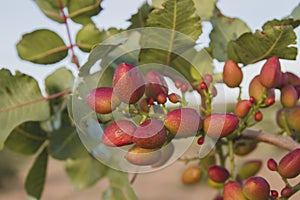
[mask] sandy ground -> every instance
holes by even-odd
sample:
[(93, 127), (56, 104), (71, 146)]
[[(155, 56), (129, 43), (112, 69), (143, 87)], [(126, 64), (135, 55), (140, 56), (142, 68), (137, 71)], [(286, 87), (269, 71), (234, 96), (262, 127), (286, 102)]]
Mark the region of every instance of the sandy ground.
[[(181, 162), (177, 162), (168, 167), (156, 172), (139, 175), (133, 185), (136, 192), (140, 200), (155, 200), (159, 199), (168, 200), (179, 200), (183, 199), (196, 200), (210, 200), (216, 195), (216, 191), (211, 189), (203, 183), (200, 183), (193, 186), (184, 186), (180, 180), (182, 171), (187, 167)], [(48, 174), (44, 192), (41, 200), (97, 200), (101, 199), (101, 195), (108, 185), (107, 181), (104, 179), (100, 181), (94, 186), (90, 188), (82, 190), (74, 190), (72, 187), (64, 170), (63, 163), (55, 160), (50, 160)], [(4, 189), (0, 189), (0, 200), (24, 200), (28, 198), (23, 188), (24, 179), (30, 163), (24, 164), (24, 166), (16, 178), (9, 179), (4, 181)], [(282, 186), (282, 182), (277, 174), (267, 170), (265, 165), (259, 174), (263, 174), (270, 182), (272, 189), (276, 189), (279, 190)], [(268, 147), (266, 148), (260, 148), (248, 157), (255, 159), (273, 156), (274, 158), (274, 151)], [(281, 157), (284, 152), (280, 151), (275, 151), (275, 157)], [(300, 200), (300, 193), (291, 199), (294, 200)], [(299, 181), (299, 179), (294, 181)]]

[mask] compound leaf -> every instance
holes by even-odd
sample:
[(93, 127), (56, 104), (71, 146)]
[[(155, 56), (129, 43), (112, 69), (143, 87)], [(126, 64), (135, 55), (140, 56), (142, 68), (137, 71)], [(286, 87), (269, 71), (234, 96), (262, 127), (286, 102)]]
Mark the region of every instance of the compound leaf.
[(227, 47), (228, 43), (232, 40), (235, 40), (244, 33), (246, 32), (250, 32), (250, 29), (245, 22), (237, 18), (231, 18), (221, 15), (215, 14), (213, 18), (212, 16), (211, 22), (213, 26), (213, 30), (210, 34), (210, 46), (212, 50), (213, 57), (217, 59), (219, 61), (224, 61), (228, 59), (227, 51)]
[(283, 59), (295, 60), (297, 55), (297, 48), (291, 45), (296, 43), (296, 35), (291, 25), (278, 25), (268, 26), (268, 25), (263, 27), (263, 31), (258, 30), (254, 33), (246, 33), (241, 36), (235, 41), (230, 41), (228, 45), (228, 57), (233, 60), (239, 63), (243, 63), (245, 65), (257, 62), (275, 55)]
[[(163, 8), (158, 8), (152, 11), (149, 16), (147, 22), (148, 29), (145, 30), (140, 41), (142, 49), (139, 56), (141, 64), (150, 63), (156, 63), (174, 67), (172, 61), (189, 49), (193, 48), (197, 39), (202, 32), (200, 18), (196, 15), (196, 11), (192, 0), (168, 0), (163, 4)], [(190, 66), (180, 66), (180, 71), (183, 75), (190, 71)], [(187, 77), (185, 78), (191, 79), (191, 77)]]

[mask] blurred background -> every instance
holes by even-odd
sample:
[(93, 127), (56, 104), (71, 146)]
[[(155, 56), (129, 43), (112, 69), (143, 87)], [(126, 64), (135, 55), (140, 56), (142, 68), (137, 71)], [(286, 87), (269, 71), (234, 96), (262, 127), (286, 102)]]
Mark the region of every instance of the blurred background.
[[(58, 33), (67, 42), (67, 37), (65, 26), (50, 20), (43, 14), (33, 0), (12, 0), (8, 1), (2, 1), (0, 8), (0, 68), (4, 68), (9, 69), (13, 72), (17, 70), (35, 77), (39, 82), (42, 89), (44, 77), (63, 65), (70, 69), (76, 74), (75, 66), (70, 62), (71, 58), (49, 66), (34, 64), (29, 62), (23, 61), (18, 57), (15, 45), (21, 38), (23, 34), (31, 32), (36, 29), (44, 28), (48, 28)], [(138, 195), (144, 197), (141, 199), (158, 199), (163, 196), (167, 199), (183, 199), (189, 195), (189, 199), (211, 199), (215, 193), (207, 194), (207, 190), (206, 186), (200, 187), (195, 186), (187, 188), (180, 183), (180, 174), (183, 170), (183, 163), (177, 163), (161, 171), (150, 174), (141, 175), (137, 180), (134, 186)], [(237, 17), (245, 21), (252, 30), (260, 29), (263, 24), (267, 21), (275, 18), (280, 19), (289, 15), (295, 7), (299, 4), (299, 0), (288, 0), (284, 1), (278, 0), (245, 0), (241, 1), (235, 0), (219, 0), (217, 5), (224, 15), (231, 17)], [(24, 177), (31, 163), (27, 158), (4, 151), (0, 153), (0, 200), (13, 200), (26, 199), (27, 197), (23, 189)], [(50, 163), (45, 192), (43, 196), (45, 200), (62, 199), (100, 199), (101, 192), (106, 186), (106, 182), (102, 181), (92, 188), (84, 191), (79, 191), (73, 190), (68, 179), (63, 171), (63, 167), (59, 162), (52, 160)], [(125, 1), (117, 0), (104, 0), (102, 4), (103, 9), (100, 14), (94, 17), (94, 21), (99, 29), (106, 29), (110, 27), (125, 28), (130, 25), (127, 21), (137, 10), (144, 2), (144, 0), (129, 0)], [(300, 75), (300, 57), (298, 53), (297, 61), (292, 61), (282, 60), (282, 64), (283, 72), (287, 70)], [(263, 63), (259, 62), (244, 69), (244, 71), (247, 75), (247, 79), (243, 80), (243, 85), (247, 85), (250, 81), (252, 77), (258, 73)], [(203, 23), (203, 33), (199, 39), (203, 46), (208, 46), (209, 42), (209, 33), (212, 29), (209, 23)], [(264, 157), (269, 156), (268, 151), (274, 152), (273, 148), (267, 145), (263, 152), (254, 152), (253, 157)], [(72, 38), (75, 39), (75, 34), (82, 26), (70, 22), (72, 32), (73, 32)], [(79, 58), (80, 64), (84, 64), (88, 55), (81, 52)], [(295, 30), (297, 34), (297, 47), (300, 48), (300, 27)], [(215, 62), (216, 67), (216, 71), (222, 71), (223, 63)], [(270, 173), (263, 171), (270, 179), (275, 178)], [(269, 128), (274, 131), (274, 124), (269, 124)], [(279, 158), (284, 152), (276, 151)], [(162, 191), (160, 185), (165, 185), (166, 189)], [(275, 115), (270, 110), (267, 116)], [(228, 100), (236, 98), (228, 95)], [(280, 184), (273, 187), (280, 188)], [(155, 184), (158, 180), (161, 184)], [(232, 95), (236, 92), (231, 90)], [(300, 199), (299, 195), (295, 199)]]

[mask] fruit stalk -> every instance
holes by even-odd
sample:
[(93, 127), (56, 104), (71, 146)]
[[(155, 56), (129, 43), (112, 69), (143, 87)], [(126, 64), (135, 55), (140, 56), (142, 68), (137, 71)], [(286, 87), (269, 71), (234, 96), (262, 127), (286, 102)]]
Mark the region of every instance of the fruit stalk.
[(298, 183), (294, 186), (292, 188), (292, 195), (299, 191), (300, 191), (300, 182)]
[(229, 155), (230, 163), (230, 176), (231, 180), (234, 180), (234, 176), (235, 168), (236, 167), (235, 164), (235, 159), (233, 149), (233, 142), (234, 141), (230, 140), (228, 142)]

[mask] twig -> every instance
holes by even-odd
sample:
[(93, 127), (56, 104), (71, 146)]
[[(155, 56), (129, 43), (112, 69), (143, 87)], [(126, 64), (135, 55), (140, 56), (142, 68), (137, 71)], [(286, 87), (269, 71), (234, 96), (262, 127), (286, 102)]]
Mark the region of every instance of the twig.
[(300, 148), (300, 144), (295, 141), (290, 137), (288, 136), (276, 135), (262, 131), (260, 131), (247, 129), (242, 132), (242, 136), (243, 138), (254, 139), (258, 141), (264, 142), (267, 143), (272, 144), (274, 145), (290, 151), (295, 149)]
[(131, 177), (130, 184), (132, 185), (135, 181), (138, 175), (138, 173), (134, 173), (132, 179)]
[(32, 101), (27, 102), (20, 104), (0, 110), (0, 113), (5, 112), (6, 112), (17, 109), (23, 107), (27, 106), (41, 102), (46, 101), (57, 98), (66, 94), (70, 94), (72, 92), (71, 89), (68, 88), (68, 89), (62, 91), (58, 93), (51, 95), (47, 97), (39, 98), (41, 99), (36, 99)]
[(64, 7), (62, 1), (63, 0), (57, 0), (60, 8), (61, 14), (62, 12), (62, 17), (64, 21), (65, 27), (66, 25), (67, 34), (70, 46), (69, 47), (71, 51), (72, 55), (72, 61), (76, 66), (79, 70), (80, 68), (80, 64), (79, 66), (78, 60), (74, 51), (74, 45), (72, 41), (70, 30), (67, 20), (68, 18), (65, 13), (64, 11)]

